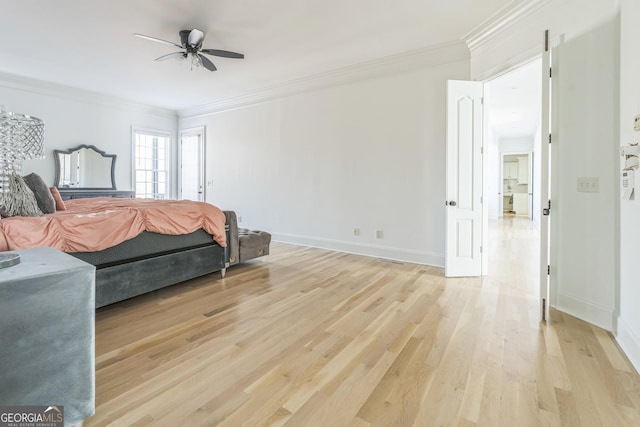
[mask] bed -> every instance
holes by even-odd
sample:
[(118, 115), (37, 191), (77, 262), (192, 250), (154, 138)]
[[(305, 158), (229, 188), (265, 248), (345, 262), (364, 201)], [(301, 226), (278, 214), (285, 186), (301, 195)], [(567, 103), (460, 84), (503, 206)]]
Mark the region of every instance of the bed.
[(223, 274), (230, 260), (227, 245), (229, 231), (225, 213), (213, 205), (202, 202), (138, 199), (105, 198), (98, 198), (69, 200), (64, 202), (65, 209), (40, 216), (16, 216), (0, 220), (0, 251), (5, 251), (47, 246), (53, 247), (96, 266), (96, 308), (101, 307), (196, 277), (218, 271)]

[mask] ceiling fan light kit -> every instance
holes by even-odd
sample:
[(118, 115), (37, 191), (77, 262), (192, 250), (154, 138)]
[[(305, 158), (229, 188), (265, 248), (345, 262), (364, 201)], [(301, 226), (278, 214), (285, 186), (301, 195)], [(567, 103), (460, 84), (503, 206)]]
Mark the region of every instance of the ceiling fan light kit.
[(163, 61), (169, 59), (190, 60), (191, 64), (191, 70), (194, 67), (203, 67), (211, 71), (216, 71), (217, 69), (213, 62), (202, 54), (234, 59), (243, 59), (245, 55), (238, 53), (229, 51), (214, 49), (203, 49), (202, 46), (204, 39), (204, 32), (196, 28), (191, 30), (183, 30), (178, 33), (182, 45), (153, 37), (140, 34), (134, 34), (134, 36), (153, 41), (173, 46), (183, 50), (184, 51), (170, 53), (156, 58), (156, 61)]

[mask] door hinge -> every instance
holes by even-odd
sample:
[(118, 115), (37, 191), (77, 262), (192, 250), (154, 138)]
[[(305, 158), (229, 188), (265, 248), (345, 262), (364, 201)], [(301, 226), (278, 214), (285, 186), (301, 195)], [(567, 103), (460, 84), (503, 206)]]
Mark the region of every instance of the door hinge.
[(482, 205), (483, 201), (483, 196), (480, 196), (480, 202)]
[(549, 30), (547, 29), (544, 34), (544, 51), (547, 52), (549, 51)]
[(547, 275), (550, 275), (550, 265), (548, 265), (547, 268)]
[(552, 136), (550, 133), (549, 136), (548, 141), (550, 145), (552, 142)]
[(484, 105), (484, 97), (481, 97), (481, 105)]
[(550, 215), (551, 207), (551, 202), (552, 201), (548, 200), (548, 206), (547, 208), (543, 208), (543, 215), (546, 216)]
[(483, 252), (483, 248), (484, 247), (480, 246), (480, 251), (481, 255)]
[(552, 69), (550, 66), (549, 73), (549, 78), (552, 78)]

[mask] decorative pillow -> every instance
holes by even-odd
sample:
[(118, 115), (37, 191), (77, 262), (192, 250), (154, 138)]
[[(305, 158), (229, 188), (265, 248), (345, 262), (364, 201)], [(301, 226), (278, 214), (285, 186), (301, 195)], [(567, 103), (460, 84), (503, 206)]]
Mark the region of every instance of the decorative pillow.
[(9, 186), (10, 192), (6, 193), (0, 193), (0, 216), (4, 217), (19, 216), (41, 216), (42, 213), (38, 206), (36, 198), (33, 192), (25, 182), (19, 175), (15, 174), (10, 177), (10, 182)]
[(66, 210), (66, 207), (64, 202), (62, 199), (57, 187), (54, 186), (49, 188), (50, 192), (53, 197), (55, 201), (55, 207), (57, 211), (62, 211)]
[(35, 196), (39, 209), (45, 214), (55, 213), (56, 207), (55, 201), (47, 185), (39, 175), (35, 173), (32, 173), (23, 177), (24, 181), (33, 192)]

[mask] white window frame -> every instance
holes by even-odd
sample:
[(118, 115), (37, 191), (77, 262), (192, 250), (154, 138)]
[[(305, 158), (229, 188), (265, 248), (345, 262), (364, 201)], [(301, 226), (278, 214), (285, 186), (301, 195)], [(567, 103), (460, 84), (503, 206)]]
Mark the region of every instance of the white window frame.
[[(163, 138), (167, 138), (167, 143), (165, 155), (165, 163), (164, 167), (166, 172), (166, 191), (164, 195), (164, 199), (170, 199), (172, 195), (172, 188), (171, 184), (173, 172), (171, 166), (171, 162), (173, 141), (172, 132), (168, 131), (138, 127), (132, 127), (132, 137), (131, 141), (132, 157), (132, 188), (136, 190), (136, 150), (137, 134), (141, 134)], [(137, 193), (135, 197), (139, 197)]]

